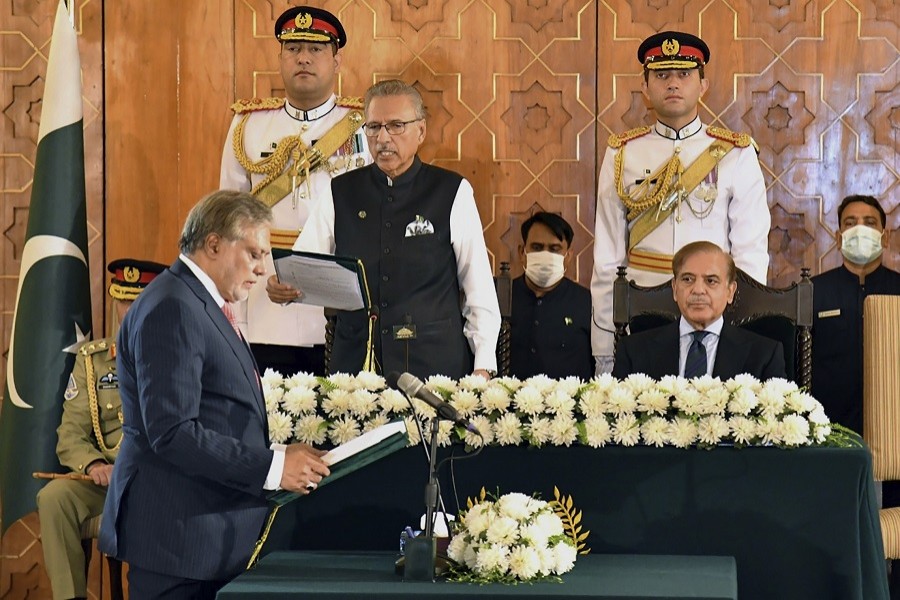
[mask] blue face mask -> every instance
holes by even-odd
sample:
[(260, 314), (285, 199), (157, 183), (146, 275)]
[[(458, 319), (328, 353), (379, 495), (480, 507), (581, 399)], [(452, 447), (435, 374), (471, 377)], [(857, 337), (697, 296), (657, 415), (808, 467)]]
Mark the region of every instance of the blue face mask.
[(846, 259), (852, 263), (859, 265), (869, 264), (878, 258), (883, 253), (882, 238), (882, 233), (875, 229), (864, 225), (856, 225), (842, 232), (841, 252)]

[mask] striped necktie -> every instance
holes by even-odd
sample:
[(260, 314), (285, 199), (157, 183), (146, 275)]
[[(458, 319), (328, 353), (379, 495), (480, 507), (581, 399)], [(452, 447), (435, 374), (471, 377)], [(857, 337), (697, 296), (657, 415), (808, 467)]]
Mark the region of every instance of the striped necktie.
[(222, 310), (231, 325), (234, 329), (238, 336), (243, 340), (243, 337), (239, 328), (237, 324), (235, 315), (232, 307), (230, 303), (226, 301), (222, 306)]
[(710, 332), (702, 330), (692, 332), (691, 335), (693, 339), (689, 348), (685, 364), (684, 377), (689, 378), (700, 377), (706, 375), (708, 366), (706, 348), (702, 341)]

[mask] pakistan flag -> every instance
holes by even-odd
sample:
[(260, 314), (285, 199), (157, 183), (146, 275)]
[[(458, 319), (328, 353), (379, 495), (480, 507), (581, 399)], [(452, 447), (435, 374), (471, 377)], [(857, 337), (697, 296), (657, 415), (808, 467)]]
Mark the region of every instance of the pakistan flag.
[(0, 500), (2, 504), (2, 531), (35, 508), (35, 495), (45, 482), (33, 479), (32, 471), (59, 471), (55, 448), (66, 383), (74, 363), (75, 349), (91, 333), (91, 310), (87, 242), (81, 74), (76, 35), (64, 5), (60, 0), (55, 19), (43, 99), (31, 199), (8, 353), (6, 379), (0, 421)]

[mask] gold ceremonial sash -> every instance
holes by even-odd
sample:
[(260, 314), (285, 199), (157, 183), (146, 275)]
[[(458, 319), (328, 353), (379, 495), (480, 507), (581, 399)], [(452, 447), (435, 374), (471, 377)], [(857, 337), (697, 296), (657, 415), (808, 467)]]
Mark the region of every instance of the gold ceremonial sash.
[(300, 232), (299, 230), (270, 229), (270, 245), (274, 248), (288, 250), (292, 250)]
[[(734, 142), (718, 139), (707, 147), (689, 167), (681, 174), (678, 184), (679, 189), (674, 192), (681, 194), (685, 197), (693, 191), (705, 178), (724, 156), (736, 146)], [(628, 247), (630, 251), (641, 241), (665, 221), (681, 201), (677, 200), (664, 207), (657, 205), (651, 206), (643, 211), (634, 221), (634, 225), (630, 231)]]
[(672, 263), (673, 255), (657, 253), (643, 250), (631, 249), (628, 253), (628, 266), (639, 270), (671, 275), (672, 271)]
[[(259, 199), (271, 208), (281, 201), (308, 178), (309, 173), (320, 166), (351, 138), (354, 133), (358, 130), (363, 119), (362, 113), (357, 110), (351, 110), (322, 137), (311, 147), (307, 148), (293, 164), (288, 166), (280, 175), (270, 182), (252, 191)], [(303, 143), (298, 134), (296, 141), (297, 145), (302, 148)]]

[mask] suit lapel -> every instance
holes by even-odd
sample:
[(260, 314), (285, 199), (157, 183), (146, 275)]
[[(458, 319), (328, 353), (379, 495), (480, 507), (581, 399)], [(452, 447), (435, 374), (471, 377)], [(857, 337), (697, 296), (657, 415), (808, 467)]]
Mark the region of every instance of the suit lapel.
[(235, 331), (222, 310), (216, 303), (202, 283), (185, 264), (178, 260), (172, 267), (173, 272), (183, 280), (204, 304), (205, 311), (240, 363), (245, 376), (254, 391), (254, 399), (268, 438), (267, 419), (265, 403), (257, 376), (258, 372), (256, 363), (248, 345)]
[(731, 378), (743, 372), (749, 351), (749, 346), (740, 342), (735, 339), (733, 327), (724, 323), (720, 336), (714, 364), (712, 374), (723, 380)]
[(680, 346), (679, 341), (679, 327), (678, 320), (674, 323), (661, 328), (658, 340), (656, 353), (658, 356), (654, 363), (660, 366), (654, 376), (659, 379), (667, 375), (678, 375), (679, 371)]

